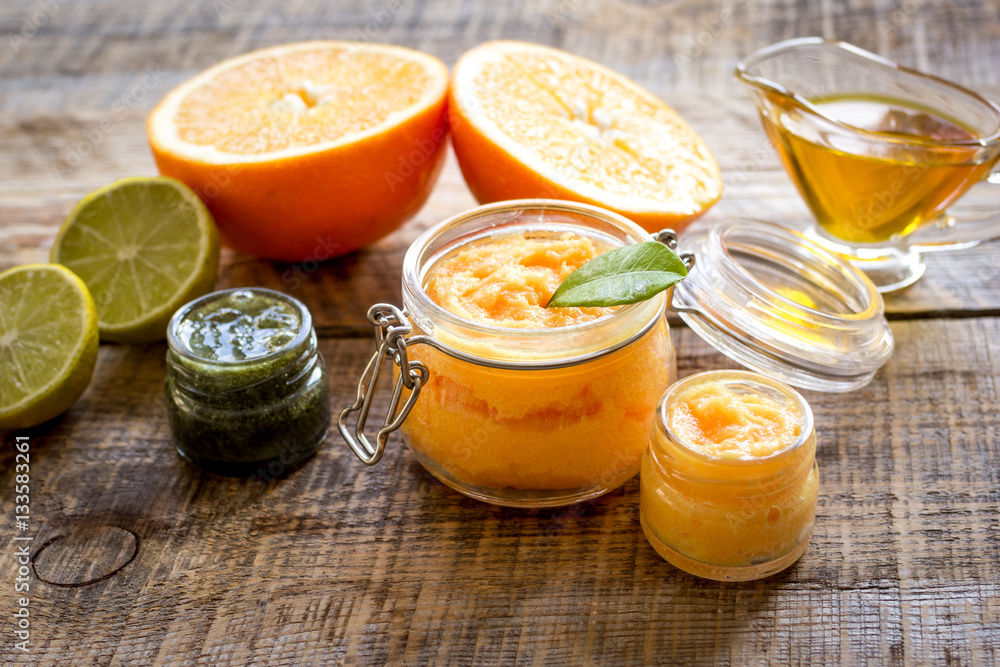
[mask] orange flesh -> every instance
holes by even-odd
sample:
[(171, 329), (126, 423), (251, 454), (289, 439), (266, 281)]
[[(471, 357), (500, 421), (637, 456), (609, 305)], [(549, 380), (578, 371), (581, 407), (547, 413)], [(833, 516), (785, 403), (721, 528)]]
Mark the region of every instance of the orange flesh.
[(523, 198), (556, 198), (589, 203), (624, 215), (652, 233), (668, 227), (680, 231), (719, 200), (722, 189), (721, 171), (707, 146), (685, 120), (659, 98), (613, 70), (571, 53), (524, 42), (498, 41), (479, 45), (462, 56), (454, 67), (448, 105), (454, 152), (469, 189), (480, 203)]
[(819, 480), (814, 458), (815, 437), (783, 455), (768, 460), (800, 439), (803, 415), (798, 405), (789, 405), (764, 393), (743, 394), (716, 382), (705, 382), (678, 396), (667, 412), (668, 427), (683, 446), (665, 436), (661, 429), (655, 429), (651, 446), (643, 460), (640, 501), (643, 524), (651, 543), (667, 560), (694, 574), (718, 579), (729, 568), (741, 568), (777, 560), (795, 551), (808, 539), (813, 527)]
[[(666, 323), (662, 320), (641, 339), (607, 356), (568, 368), (551, 370), (501, 370), (464, 362), (427, 346), (415, 346), (411, 354), (430, 368), (430, 376), (403, 427), (409, 444), (420, 457), (462, 484), (494, 489), (567, 490), (596, 487), (613, 488), (634, 475), (648, 440), (648, 432), (659, 396), (673, 378), (675, 360)], [(562, 277), (604, 249), (592, 240), (572, 234), (545, 239), (519, 234), (496, 237), (464, 248), (434, 265), (425, 284), (430, 297), (454, 314), (469, 320), (514, 328), (554, 328), (603, 316), (613, 309), (542, 309)]]
[[(488, 62), (475, 81), (479, 91), (504, 91), (492, 94), (481, 94), (483, 114), (518, 145), (529, 147), (543, 162), (558, 171), (560, 177), (578, 180), (613, 194), (658, 199), (668, 196), (677, 211), (691, 214), (700, 211), (719, 196), (714, 159), (701, 140), (674, 111), (650, 95), (637, 94), (636, 88), (568, 54), (564, 57), (524, 51)], [(539, 131), (539, 119), (545, 119), (544, 131)]]
[(219, 73), (210, 84), (193, 90), (180, 105), (175, 118), (179, 137), (189, 143), (214, 147), (221, 151), (245, 155), (257, 155), (292, 148), (306, 148), (368, 130), (386, 121), (390, 114), (405, 110), (419, 102), (436, 83), (421, 63), (405, 61), (394, 55), (344, 47), (284, 52), (280, 57), (259, 58)]
[(588, 321), (611, 313), (615, 308), (545, 308), (552, 294), (561, 282), (575, 270), (609, 248), (591, 239), (568, 233), (553, 237), (522, 232), (493, 238), (486, 242), (468, 246), (436, 263), (427, 275), (424, 288), (432, 300), (451, 313), (473, 322), (509, 328), (539, 329), (560, 327)]

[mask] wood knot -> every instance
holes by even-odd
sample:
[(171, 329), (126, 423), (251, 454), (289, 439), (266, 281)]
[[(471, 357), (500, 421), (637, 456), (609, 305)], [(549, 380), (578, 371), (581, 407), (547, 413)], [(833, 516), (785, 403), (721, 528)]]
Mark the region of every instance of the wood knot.
[(82, 526), (67, 534), (54, 537), (45, 543), (31, 559), (35, 573), (39, 580), (52, 585), (63, 587), (80, 587), (99, 582), (114, 576), (135, 559), (139, 548), (139, 539), (136, 534), (128, 530), (112, 526)]

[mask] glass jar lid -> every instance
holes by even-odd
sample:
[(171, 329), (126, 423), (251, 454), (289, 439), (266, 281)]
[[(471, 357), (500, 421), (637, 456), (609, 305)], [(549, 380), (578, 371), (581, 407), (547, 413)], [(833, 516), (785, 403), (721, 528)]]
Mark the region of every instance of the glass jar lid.
[(705, 341), (740, 364), (799, 388), (844, 393), (865, 386), (892, 354), (893, 336), (886, 320), (882, 298), (866, 276), (843, 259), (822, 248), (798, 232), (768, 222), (738, 219), (690, 228), (681, 238), (680, 249), (694, 254), (697, 260), (688, 277), (674, 288), (669, 306)]
[(297, 299), (273, 290), (258, 287), (248, 288), (243, 287), (217, 291), (203, 296), (184, 305), (172, 317), (167, 328), (167, 340), (169, 348), (186, 359), (196, 362), (230, 367), (256, 365), (278, 358), (288, 351), (299, 348), (311, 335), (312, 321), (309, 309)]

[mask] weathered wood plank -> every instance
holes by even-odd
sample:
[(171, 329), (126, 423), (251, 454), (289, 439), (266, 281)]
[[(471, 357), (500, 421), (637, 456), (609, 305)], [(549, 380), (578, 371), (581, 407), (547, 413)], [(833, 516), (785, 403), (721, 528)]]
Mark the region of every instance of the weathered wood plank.
[[(837, 5), (813, 5), (787, 0), (756, 3), (737, 0), (713, 2), (637, 0), (607, 4), (590, 0), (547, 0), (493, 5), (452, 0), (380, 2), (370, 4), (254, 3), (230, 0), (194, 5), (167, 3), (151, 7), (106, 0), (84, 3), (60, 3), (45, 10), (46, 3), (23, 0), (10, 4), (0, 20), (0, 31), (8, 37), (0, 61), (7, 78), (78, 77), (110, 72), (116, 74), (138, 73), (155, 64), (167, 69), (198, 70), (232, 55), (268, 44), (310, 39), (356, 39), (400, 44), (429, 51), (450, 63), (478, 41), (506, 37), (549, 43), (594, 57), (639, 79), (667, 84), (686, 79), (700, 88), (722, 85), (736, 58), (756, 48), (791, 36), (818, 35), (845, 40), (969, 85), (1000, 85), (1000, 74), (993, 65), (1000, 57), (994, 18), (1000, 9), (996, 0), (972, 1), (861, 2)], [(5, 105), (27, 108), (47, 100), (6, 100)]]
[[(32, 578), (33, 649), (26, 662), (61, 665), (102, 664), (514, 663), (519, 664), (991, 664), (1000, 662), (998, 403), (1000, 388), (1000, 243), (930, 258), (927, 277), (887, 303), (897, 334), (897, 354), (868, 388), (847, 396), (809, 394), (819, 424), (822, 491), (812, 546), (795, 568), (766, 581), (732, 586), (695, 580), (667, 566), (642, 539), (636, 515), (636, 481), (596, 502), (560, 510), (510, 511), (469, 501), (434, 482), (395, 441), (374, 471), (362, 467), (334, 436), (313, 461), (272, 485), (202, 475), (172, 452), (162, 401), (163, 346), (103, 346), (94, 383), (75, 408), (55, 422), (24, 432), (31, 446), (33, 567), (48, 583)], [(145, 114), (172, 85), (223, 58), (271, 44), (317, 38), (366, 39), (418, 47), (451, 62), (483, 39), (516, 38), (552, 44), (595, 59), (634, 78), (671, 102), (701, 133), (722, 164), (727, 193), (706, 219), (748, 215), (800, 226), (808, 215), (760, 130), (748, 97), (730, 75), (738, 57), (780, 39), (814, 33), (846, 40), (1000, 98), (1000, 1), (865, 0), (849, 3), (552, 0), (508, 4), (450, 0), (323, 3), (225, 0), (208, 3), (8, 2), (0, 22), (0, 268), (46, 259), (53, 234), (72, 205), (90, 190), (122, 176), (155, 173), (142, 131)], [(405, 228), (364, 252), (318, 266), (274, 264), (227, 252), (219, 287), (264, 284), (301, 297), (315, 313), (331, 374), (334, 406), (347, 402), (368, 351), (364, 312), (372, 301), (398, 302), (401, 255), (422, 229), (474, 204), (451, 160), (426, 208)], [(682, 373), (733, 365), (685, 329), (674, 331)], [(12, 489), (12, 434), (2, 434), (0, 489)], [(0, 557), (0, 600), (12, 601), (16, 560)], [(5, 635), (0, 636), (0, 664), (20, 663)], [(0, 554), (12, 554), (14, 529), (0, 530)], [(13, 495), (0, 493), (0, 516), (12, 518)], [(996, 211), (995, 194), (973, 202), (980, 211)]]
[[(636, 481), (594, 503), (555, 510), (517, 511), (478, 504), (447, 489), (419, 469), (396, 439), (378, 467), (366, 470), (335, 436), (306, 466), (272, 485), (202, 475), (172, 451), (162, 398), (163, 346), (103, 346), (94, 383), (77, 406), (55, 423), (25, 432), (31, 439), (36, 547), (56, 536), (109, 525), (137, 535), (139, 554), (116, 575), (86, 586), (61, 587), (33, 581), (31, 594), (39, 651), (33, 656), (50, 664), (226, 661), (262, 664), (299, 664), (325, 655), (355, 663), (448, 661), (578, 664), (582, 662), (823, 662), (827, 663), (990, 662), (1000, 659), (1000, 606), (995, 554), (1000, 550), (997, 404), (1000, 399), (1000, 321), (993, 319), (894, 323), (898, 352), (870, 386), (849, 396), (808, 393), (817, 417), (822, 488), (814, 540), (798, 566), (765, 582), (728, 585), (694, 579), (668, 566), (647, 546), (638, 527)], [(348, 402), (370, 341), (326, 339), (322, 348), (331, 367), (334, 408)], [(733, 365), (684, 329), (675, 332), (682, 374)], [(14, 562), (5, 558), (0, 566), (0, 598), (11, 599)], [(13, 453), (4, 447), (0, 488), (10, 488)], [(13, 513), (10, 495), (3, 496), (0, 516)], [(0, 553), (12, 550), (7, 532), (0, 537)]]

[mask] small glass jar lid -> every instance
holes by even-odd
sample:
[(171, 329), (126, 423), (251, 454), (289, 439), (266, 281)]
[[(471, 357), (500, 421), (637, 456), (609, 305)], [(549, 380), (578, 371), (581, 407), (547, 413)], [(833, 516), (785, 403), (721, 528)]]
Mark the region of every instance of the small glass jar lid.
[(832, 392), (846, 392), (865, 386), (893, 353), (893, 336), (885, 317), (882, 298), (866, 276), (843, 259), (822, 248), (798, 232), (768, 222), (739, 219), (690, 228), (680, 240), (681, 250), (695, 254), (697, 261), (687, 278), (674, 288), (670, 305), (693, 331), (718, 350), (747, 367), (800, 388)]
[(270, 289), (255, 287), (251, 288), (234, 288), (213, 292), (187, 303), (174, 314), (168, 326), (168, 344), (171, 350), (190, 362), (225, 368), (230, 376), (237, 376), (237, 369), (268, 364), (273, 366), (276, 359), (280, 359), (302, 345), (313, 332), (311, 314), (305, 305), (295, 298)]

